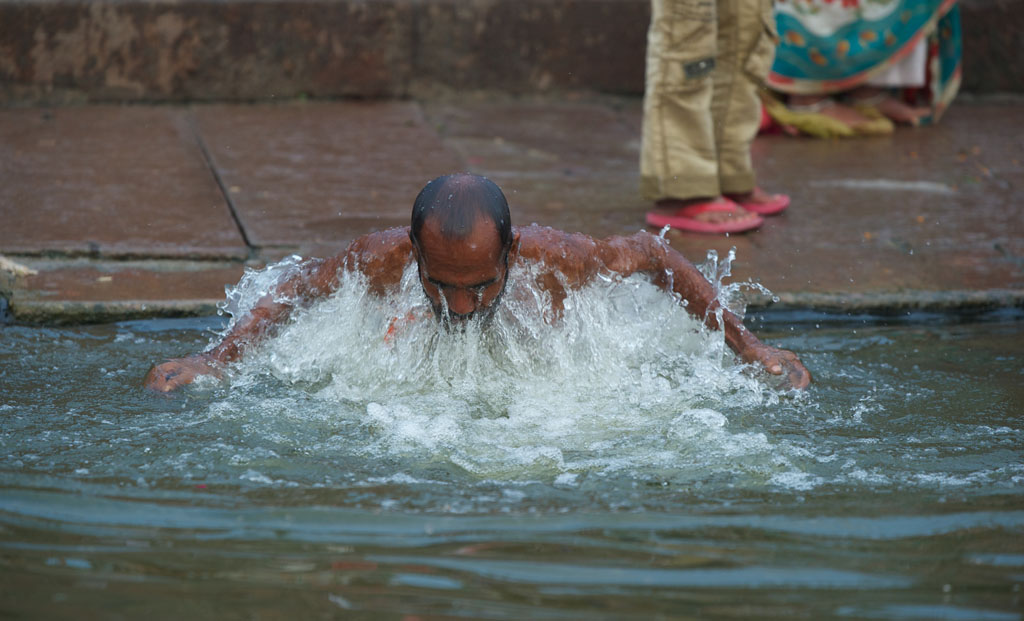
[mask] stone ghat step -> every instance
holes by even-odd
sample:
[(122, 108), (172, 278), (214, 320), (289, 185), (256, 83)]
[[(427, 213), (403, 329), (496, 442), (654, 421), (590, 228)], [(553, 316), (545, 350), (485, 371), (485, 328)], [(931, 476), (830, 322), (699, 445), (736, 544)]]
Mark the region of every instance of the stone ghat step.
[[(644, 54), (650, 9), (649, 0), (197, 0), (36, 1), (0, 0), (0, 105), (92, 101), (247, 101), (302, 97), (416, 97), (453, 90), (496, 90), (507, 94), (575, 90), (637, 95), (643, 90)], [(981, 92), (1023, 92), (1024, 47), (1013, 40), (1024, 27), (1024, 2), (962, 1), (965, 43), (964, 91)]]

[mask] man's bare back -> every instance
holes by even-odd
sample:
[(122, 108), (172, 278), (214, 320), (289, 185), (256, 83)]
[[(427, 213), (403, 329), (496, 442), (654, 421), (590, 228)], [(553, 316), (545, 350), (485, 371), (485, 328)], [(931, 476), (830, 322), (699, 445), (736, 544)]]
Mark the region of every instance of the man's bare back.
[[(771, 374), (783, 376), (787, 386), (804, 389), (810, 382), (810, 374), (793, 353), (765, 345), (743, 326), (739, 318), (719, 306), (712, 286), (692, 264), (660, 238), (643, 231), (628, 237), (593, 238), (580, 233), (568, 233), (545, 227), (512, 228), (507, 222), (507, 203), (496, 215), (476, 213), (477, 203), (491, 199), (473, 194), (481, 178), (464, 175), (442, 178), (446, 184), (456, 186), (449, 200), (466, 184), (468, 198), (449, 211), (435, 200), (417, 214), (414, 207), (413, 226), (372, 233), (355, 240), (344, 252), (331, 258), (307, 260), (296, 274), (256, 305), (247, 316), (240, 318), (223, 340), (207, 352), (166, 362), (153, 368), (144, 380), (147, 387), (165, 393), (206, 374), (219, 375), (222, 365), (237, 360), (290, 316), (292, 311), (330, 295), (341, 285), (343, 271), (359, 270), (365, 277), (371, 292), (382, 296), (397, 289), (407, 267), (415, 261), (423, 289), (439, 319), (456, 323), (495, 311), (505, 290), (510, 265), (530, 267), (538, 288), (549, 294), (554, 318), (561, 314), (567, 289), (584, 287), (600, 275), (645, 275), (657, 286), (686, 300), (688, 311), (714, 329), (723, 328), (727, 344), (746, 362), (760, 364)], [(430, 183), (417, 199), (417, 206), (430, 187)]]

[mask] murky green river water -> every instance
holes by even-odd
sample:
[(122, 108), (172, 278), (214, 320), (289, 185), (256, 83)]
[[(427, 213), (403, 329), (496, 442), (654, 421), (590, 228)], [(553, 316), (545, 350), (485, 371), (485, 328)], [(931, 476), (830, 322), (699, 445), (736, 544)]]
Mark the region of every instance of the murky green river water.
[(764, 315), (751, 323), (768, 342), (799, 352), (816, 379), (804, 395), (781, 394), (733, 362), (720, 341), (640, 283), (616, 283), (574, 301), (563, 325), (553, 328), (511, 313), (485, 333), (446, 334), (429, 321), (414, 323), (394, 340), (384, 340), (389, 310), (359, 297), (333, 300), (299, 320), (220, 382), (204, 382), (168, 399), (139, 390), (150, 363), (205, 347), (220, 319), (140, 322), (64, 329), (0, 328), (0, 612), (30, 618), (653, 618), (1020, 619), (1024, 566), (1024, 321), (1012, 314), (966, 324), (926, 315), (897, 323), (807, 315)]

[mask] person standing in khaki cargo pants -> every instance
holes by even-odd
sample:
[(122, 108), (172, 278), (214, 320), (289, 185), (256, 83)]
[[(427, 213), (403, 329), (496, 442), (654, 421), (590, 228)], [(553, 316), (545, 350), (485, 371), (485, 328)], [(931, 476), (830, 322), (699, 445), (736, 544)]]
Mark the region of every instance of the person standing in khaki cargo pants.
[(777, 40), (771, 0), (652, 0), (652, 14), (648, 40), (641, 157), (641, 193), (656, 204), (646, 217), (647, 224), (705, 233), (728, 233), (752, 230), (764, 222), (761, 216), (779, 213), (789, 205), (789, 196), (768, 194), (756, 186), (749, 149), (761, 122), (761, 104), (758, 92), (772, 64)]

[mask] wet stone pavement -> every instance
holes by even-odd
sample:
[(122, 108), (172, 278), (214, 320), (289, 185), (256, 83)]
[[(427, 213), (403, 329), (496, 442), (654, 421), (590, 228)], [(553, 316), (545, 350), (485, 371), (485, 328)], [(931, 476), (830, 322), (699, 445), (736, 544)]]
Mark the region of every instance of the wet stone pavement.
[[(639, 98), (465, 98), (456, 100), (157, 106), (91, 106), (0, 109), (0, 303), (9, 320), (32, 323), (103, 321), (135, 317), (209, 314), (246, 266), (257, 267), (291, 254), (322, 256), (341, 251), (349, 241), (368, 231), (406, 224), (415, 193), (433, 176), (466, 169), (490, 177), (506, 191), (516, 225), (536, 223), (598, 236), (632, 233), (642, 228), (647, 203), (637, 194), (640, 109)], [(754, 158), (763, 188), (791, 194), (794, 205), (754, 233), (725, 237), (668, 232), (670, 244), (698, 263), (711, 248), (723, 256), (735, 246), (734, 280), (760, 281), (780, 298), (776, 306), (844, 311), (971, 310), (1024, 305), (1024, 99), (961, 99), (937, 127), (899, 130), (889, 137), (828, 142), (764, 134), (754, 144)], [(770, 304), (764, 297), (751, 299), (756, 307)]]

